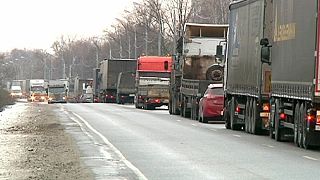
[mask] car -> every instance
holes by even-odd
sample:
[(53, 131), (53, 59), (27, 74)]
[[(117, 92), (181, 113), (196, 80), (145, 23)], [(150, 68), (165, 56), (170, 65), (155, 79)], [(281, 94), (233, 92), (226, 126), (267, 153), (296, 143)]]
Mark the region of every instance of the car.
[(224, 95), (223, 84), (210, 84), (205, 92), (203, 97), (200, 99), (199, 104), (199, 114), (198, 118), (199, 122), (208, 123), (208, 120), (223, 121), (223, 117), (224, 99)]

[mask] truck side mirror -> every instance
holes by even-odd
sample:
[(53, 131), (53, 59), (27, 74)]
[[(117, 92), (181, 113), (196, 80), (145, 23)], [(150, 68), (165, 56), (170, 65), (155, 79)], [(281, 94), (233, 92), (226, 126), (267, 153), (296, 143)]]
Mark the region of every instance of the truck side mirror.
[(262, 47), (261, 48), (261, 61), (264, 63), (268, 63), (269, 65), (271, 64), (270, 57), (270, 46), (264, 46)]
[(264, 38), (260, 40), (260, 45), (262, 46), (261, 49), (261, 62), (264, 63), (268, 63), (269, 65), (271, 64), (270, 57), (270, 47), (273, 47), (269, 44), (269, 40), (266, 38)]
[(216, 48), (216, 56), (221, 57), (223, 56), (223, 46), (221, 45), (217, 45)]

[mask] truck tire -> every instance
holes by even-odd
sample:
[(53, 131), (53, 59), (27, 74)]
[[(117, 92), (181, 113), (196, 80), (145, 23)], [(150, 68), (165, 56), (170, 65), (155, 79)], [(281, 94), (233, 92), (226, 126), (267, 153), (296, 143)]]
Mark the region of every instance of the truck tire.
[(235, 122), (235, 99), (236, 98), (232, 97), (231, 102), (230, 121), (230, 126), (232, 130), (239, 130), (241, 126), (237, 125)]
[(227, 129), (231, 129), (230, 124), (230, 112), (231, 108), (230, 105), (230, 101), (225, 101), (226, 107), (225, 105), (225, 109), (223, 115), (225, 122), (225, 128)]
[(301, 138), (301, 146), (299, 146), (305, 149), (309, 149), (310, 147), (310, 139), (309, 135), (310, 136), (307, 130), (307, 120), (305, 119), (306, 111), (306, 107), (302, 104), (300, 107), (301, 126), (299, 127), (301, 127), (301, 131), (300, 132), (302, 133)]
[(172, 107), (173, 109), (172, 105), (172, 101), (170, 99), (168, 107), (169, 111), (169, 114), (172, 115), (173, 114), (172, 111), (173, 113)]
[(275, 104), (273, 100), (274, 99), (271, 99), (270, 106), (271, 110), (270, 112), (269, 127), (269, 137), (272, 139), (274, 139), (274, 129), (273, 125), (274, 127), (275, 112)]
[(299, 103), (297, 103), (295, 108), (294, 117), (294, 142), (298, 147), (299, 145), (299, 140), (298, 138), (299, 126), (300, 112), (299, 105), (300, 107)]
[(249, 100), (248, 98), (246, 102), (245, 113), (245, 132), (249, 133), (249, 110), (250, 112), (249, 105)]
[(253, 103), (251, 98), (250, 97), (249, 106), (249, 117), (248, 126), (249, 130), (248, 128), (248, 133), (252, 134), (252, 118), (253, 112), (252, 111)]
[(258, 123), (259, 125), (257, 118), (257, 104), (255, 99), (253, 100), (252, 113), (252, 134), (259, 134), (259, 130)]
[(277, 141), (282, 141), (283, 132), (281, 128), (280, 127), (280, 118), (279, 116), (280, 110), (279, 108), (280, 104), (278, 99), (276, 99), (275, 105), (276, 103), (275, 114), (275, 139)]

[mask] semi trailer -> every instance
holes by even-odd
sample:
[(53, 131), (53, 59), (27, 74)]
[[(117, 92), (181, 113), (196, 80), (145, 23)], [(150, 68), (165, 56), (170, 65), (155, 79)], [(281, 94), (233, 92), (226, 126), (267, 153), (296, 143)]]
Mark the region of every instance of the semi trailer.
[(319, 13), (319, 1), (279, 0), (275, 1), (269, 0), (243, 0), (235, 2), (230, 5), (230, 15), (227, 70), (225, 112), (226, 127), (233, 129), (243, 129), (250, 133), (269, 132), (269, 135), (279, 141), (292, 139), (297, 146), (307, 148), (320, 145), (320, 76), (319, 70), (320, 66), (319, 31), (319, 19), (315, 15)]

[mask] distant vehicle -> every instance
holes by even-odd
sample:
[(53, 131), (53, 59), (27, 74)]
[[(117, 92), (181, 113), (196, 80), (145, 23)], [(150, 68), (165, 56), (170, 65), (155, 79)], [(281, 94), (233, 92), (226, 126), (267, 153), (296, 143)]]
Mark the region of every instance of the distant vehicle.
[(83, 101), (80, 99), (83, 98), (83, 95), (86, 94), (87, 88), (88, 86), (92, 87), (93, 79), (81, 79), (81, 78), (77, 76), (71, 82), (70, 80), (69, 90), (69, 94), (68, 96), (69, 102), (79, 102)]
[(116, 101), (118, 104), (133, 103), (134, 103), (135, 91), (135, 72), (130, 71), (128, 72), (121, 72), (118, 77), (117, 86), (117, 90)]
[(67, 80), (50, 80), (48, 84), (48, 103), (66, 103), (67, 101), (67, 90), (68, 92), (67, 85)]
[(106, 60), (102, 61), (100, 66), (99, 81), (98, 83), (94, 83), (95, 87), (99, 87), (99, 90), (94, 90), (94, 92), (100, 91), (99, 92), (99, 99), (100, 99), (104, 102), (112, 103), (116, 103), (117, 89), (117, 85), (118, 77), (119, 73), (123, 72), (134, 71), (136, 70), (137, 63), (136, 59), (104, 59)]
[(23, 97), (22, 88), (22, 83), (21, 81), (13, 80), (11, 83), (10, 89), (10, 93), (11, 97), (16, 98), (21, 98)]
[(45, 81), (42, 79), (31, 79), (29, 85), (29, 92), (30, 94), (28, 98), (28, 101), (42, 101), (42, 102), (46, 100), (47, 96), (47, 94), (45, 88)]
[(150, 56), (140, 56), (137, 61), (136, 82), (135, 108), (139, 108), (150, 109), (155, 109), (155, 107), (159, 107), (163, 105), (169, 105), (169, 89), (170, 79), (169, 79), (171, 71), (172, 61), (172, 57)]
[(223, 121), (223, 117), (224, 99), (224, 95), (223, 84), (210, 84), (204, 94), (204, 96), (200, 99), (199, 104), (199, 122), (207, 123), (209, 119), (210, 120), (219, 120)]

